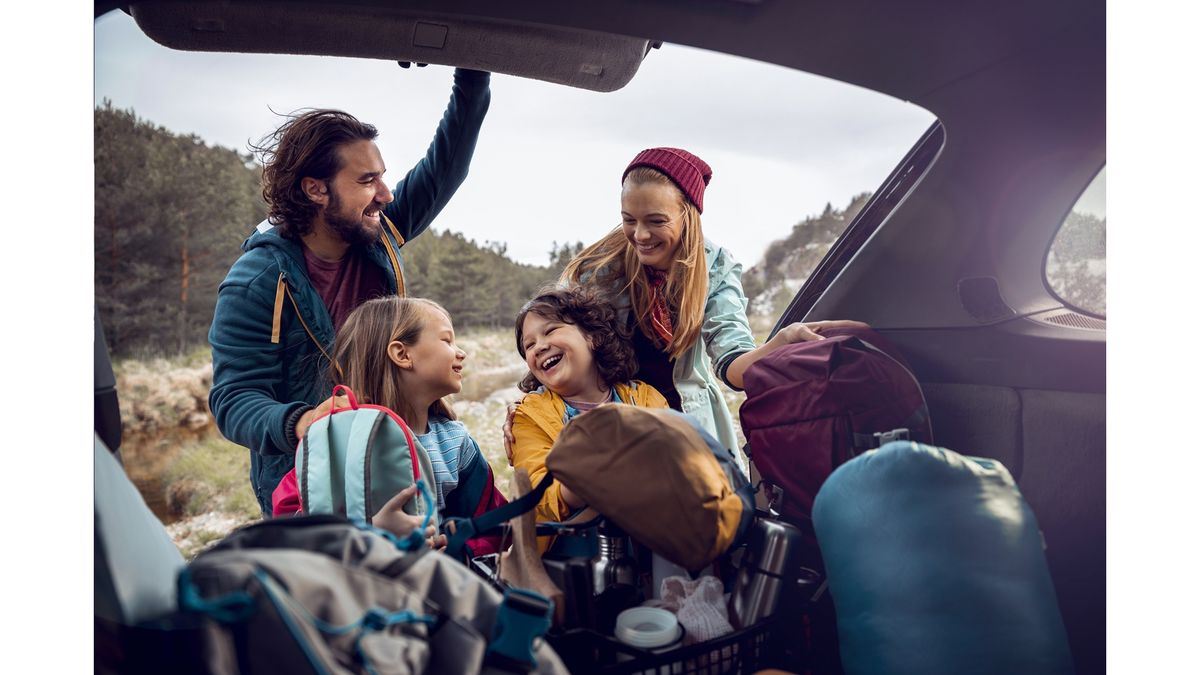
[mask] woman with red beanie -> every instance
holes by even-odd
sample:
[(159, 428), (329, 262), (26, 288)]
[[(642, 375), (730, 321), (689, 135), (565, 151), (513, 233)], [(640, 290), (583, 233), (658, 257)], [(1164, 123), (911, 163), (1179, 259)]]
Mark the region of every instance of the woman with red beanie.
[(563, 271), (563, 282), (593, 285), (609, 293), (624, 320), (633, 326), (633, 341), (640, 368), (635, 377), (662, 392), (672, 407), (696, 417), (704, 428), (730, 450), (738, 447), (732, 416), (713, 375), (718, 376), (729, 386), (740, 391), (747, 367), (779, 346), (803, 340), (820, 340), (823, 329), (864, 324), (846, 321), (789, 324), (761, 347), (754, 342), (746, 314), (747, 300), (741, 287), (741, 267), (726, 250), (705, 239), (701, 226), (705, 190), (712, 177), (711, 167), (700, 158), (679, 148), (660, 147), (641, 151), (622, 173), (621, 212), (622, 224), (599, 241), (584, 249)]

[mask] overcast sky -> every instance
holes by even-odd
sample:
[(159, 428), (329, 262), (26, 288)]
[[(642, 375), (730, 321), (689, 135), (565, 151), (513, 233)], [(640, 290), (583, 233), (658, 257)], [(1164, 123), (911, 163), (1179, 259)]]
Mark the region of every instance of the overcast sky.
[[(795, 222), (821, 211), (828, 201), (841, 208), (858, 192), (874, 191), (934, 118), (920, 107), (867, 90), (759, 62), (668, 44), (650, 53), (631, 83), (614, 93), (599, 93), (503, 75), (492, 76), (492, 104), (484, 125), (468, 179), (434, 224), (477, 240), (506, 241), (511, 258), (545, 265), (552, 241), (593, 241), (619, 223), (620, 173), (637, 151), (650, 146), (682, 146), (708, 161), (715, 173), (705, 196), (704, 233), (748, 266), (758, 260), (769, 243), (786, 235)], [(403, 70), (393, 62), (339, 58), (181, 52), (162, 47), (144, 35), (129, 16), (115, 11), (95, 22), (95, 102), (105, 100), (178, 133), (195, 133), (211, 143), (242, 150), (281, 123), (275, 113), (307, 107), (340, 107), (377, 126), (389, 181), (398, 180), (425, 151), (449, 96), (452, 69), (440, 66)]]

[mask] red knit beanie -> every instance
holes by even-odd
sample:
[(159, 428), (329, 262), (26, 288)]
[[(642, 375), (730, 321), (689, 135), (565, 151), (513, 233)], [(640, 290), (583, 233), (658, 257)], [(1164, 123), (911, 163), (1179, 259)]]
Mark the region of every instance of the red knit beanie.
[(682, 149), (665, 147), (645, 149), (637, 155), (627, 167), (622, 175), (622, 184), (627, 175), (635, 168), (644, 166), (652, 168), (668, 176), (672, 181), (696, 207), (702, 214), (704, 191), (712, 176), (712, 171), (708, 164), (698, 157)]

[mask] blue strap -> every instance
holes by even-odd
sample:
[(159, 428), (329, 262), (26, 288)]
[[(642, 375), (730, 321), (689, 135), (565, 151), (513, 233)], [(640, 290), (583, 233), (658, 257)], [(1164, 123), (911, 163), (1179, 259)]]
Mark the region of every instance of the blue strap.
[(433, 524), (440, 526), (440, 515), (436, 498), (435, 486), (436, 476), (428, 451), (423, 447), (414, 434), (413, 439), (413, 448), (416, 453), (419, 469), (420, 478), (418, 482), (426, 483), (427, 489), (418, 493), (424, 498), (419, 500), (416, 505), (416, 515), (430, 514)]
[[(554, 480), (552, 473), (548, 471), (536, 487), (519, 499), (472, 518), (447, 518), (442, 525), (442, 530), (446, 534), (448, 542), (445, 552), (456, 560), (464, 560), (467, 540), (479, 536), (504, 523), (535, 508)], [(452, 532), (449, 523), (455, 523)]]
[(253, 599), (246, 591), (236, 591), (208, 601), (201, 596), (192, 578), (190, 568), (185, 567), (180, 570), (177, 580), (177, 595), (179, 607), (184, 610), (203, 614), (223, 623), (233, 623), (243, 621), (255, 612), (255, 604)]
[(401, 623), (423, 623), (432, 627), (436, 622), (436, 618), (428, 615), (419, 615), (410, 610), (403, 610), (389, 613), (378, 608), (372, 608), (359, 620), (360, 632), (354, 643), (355, 649), (358, 659), (369, 675), (376, 675), (376, 671), (362, 648), (362, 642), (364, 638), (373, 633), (382, 631), (393, 625)]
[(543, 636), (550, 627), (555, 603), (542, 595), (529, 590), (509, 587), (505, 591), (503, 601), (497, 612), (485, 659), (486, 663), (527, 672), (537, 666), (533, 644), (534, 640)]

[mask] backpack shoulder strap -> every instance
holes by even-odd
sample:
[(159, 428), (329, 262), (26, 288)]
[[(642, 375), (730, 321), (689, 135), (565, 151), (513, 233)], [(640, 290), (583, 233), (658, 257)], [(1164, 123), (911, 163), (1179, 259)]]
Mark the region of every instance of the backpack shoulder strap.
[(536, 649), (535, 641), (543, 636), (551, 626), (554, 613), (554, 602), (537, 592), (520, 588), (510, 587), (505, 589), (502, 602), (497, 612), (485, 657), (485, 664), (496, 668), (524, 674), (535, 668), (537, 661), (534, 653)]
[[(443, 529), (448, 541), (446, 553), (455, 559), (462, 560), (465, 552), (467, 540), (482, 535), (488, 531), (536, 507), (554, 480), (553, 474), (548, 470), (536, 487), (525, 495), (511, 502), (472, 518), (447, 518), (443, 525)], [(448, 526), (450, 523), (454, 524), (453, 533)]]

